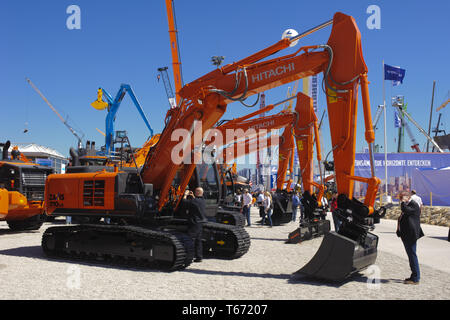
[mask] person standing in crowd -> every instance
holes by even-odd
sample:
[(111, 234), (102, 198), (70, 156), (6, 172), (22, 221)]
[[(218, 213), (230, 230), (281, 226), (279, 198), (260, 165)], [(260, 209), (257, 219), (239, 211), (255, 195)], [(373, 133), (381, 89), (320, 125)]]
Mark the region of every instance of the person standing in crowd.
[(242, 198), (241, 191), (239, 188), (236, 192), (235, 199), (235, 205), (240, 206), (242, 206)]
[(263, 205), (264, 199), (264, 195), (262, 191), (261, 190), (258, 192), (257, 201), (257, 205), (259, 208), (259, 214), (262, 219), (264, 215), (264, 203)]
[(415, 190), (411, 190), (411, 200), (415, 201), (419, 206), (420, 209), (422, 209), (423, 203), (421, 197), (420, 197), (417, 195)]
[(252, 200), (252, 196), (251, 195), (248, 191), (248, 189), (246, 189), (245, 188), (244, 193), (242, 196), (242, 205), (241, 212), (243, 213), (247, 220), (247, 226), (251, 226), (250, 212)]
[(264, 195), (264, 202), (263, 200), (264, 208), (264, 215), (262, 220), (262, 224), (264, 227), (266, 216), (267, 216), (269, 220), (270, 227), (272, 227), (272, 218), (271, 220), (272, 212), (272, 197), (270, 193), (266, 191)]
[(195, 194), (191, 193), (193, 191), (185, 193), (184, 201), (184, 205), (186, 213), (188, 220), (188, 232), (189, 236), (193, 239), (195, 250), (195, 257), (194, 262), (201, 262), (203, 258), (202, 234), (203, 232), (203, 224), (207, 222), (205, 206), (205, 201), (203, 197), (203, 189), (199, 187), (195, 189)]
[(324, 210), (327, 211), (329, 210), (328, 201), (326, 198), (327, 197), (322, 196), (321, 202)]
[(298, 192), (295, 191), (292, 197), (292, 221), (295, 222), (296, 220), (298, 206), (300, 205), (300, 199), (298, 195)]
[(404, 245), (409, 261), (410, 266), (412, 273), (410, 277), (404, 280), (404, 284), (419, 284), (420, 278), (420, 271), (419, 264), (416, 252), (417, 242), (418, 239), (424, 236), (423, 232), (420, 225), (420, 207), (416, 202), (411, 200), (411, 194), (406, 191), (399, 194), (399, 199), (401, 202), (401, 210), (402, 212), (398, 220), (397, 230), (397, 234), (401, 239)]
[(335, 192), (334, 191), (330, 200), (330, 210), (332, 214), (333, 222), (335, 230), (337, 233), (342, 222), (341, 221), (338, 216), (336, 212), (335, 212), (337, 208), (337, 195), (339, 195)]
[(299, 209), (300, 213), (299, 218), (300, 222), (304, 220), (305, 218), (305, 214), (304, 207), (302, 201), (303, 198), (301, 193), (299, 193)]

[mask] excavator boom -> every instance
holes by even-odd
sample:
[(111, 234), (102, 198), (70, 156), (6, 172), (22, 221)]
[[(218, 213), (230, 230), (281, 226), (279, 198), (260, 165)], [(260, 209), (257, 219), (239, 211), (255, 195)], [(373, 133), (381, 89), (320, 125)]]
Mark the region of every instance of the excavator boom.
[[(183, 100), (180, 107), (168, 111), (167, 124), (158, 144), (149, 152), (142, 173), (142, 178), (145, 183), (153, 184), (155, 190), (160, 190), (159, 209), (167, 204), (170, 186), (181, 163), (176, 164), (171, 159), (174, 148), (185, 157), (191, 157), (191, 146), (200, 145), (205, 131), (211, 128), (222, 117), (229, 103), (296, 80), (308, 76), (323, 72), (327, 89), (329, 118), (333, 120), (330, 124), (335, 159), (343, 159), (335, 164), (339, 192), (352, 199), (353, 185), (355, 135), (354, 124), (356, 120), (357, 85), (361, 81), (366, 129), (366, 139), (370, 145), (374, 140), (367, 86), (367, 68), (362, 56), (359, 31), (353, 18), (337, 12), (333, 20), (333, 28), (327, 45), (323, 45), (303, 47), (293, 54), (265, 61), (258, 62), (277, 51), (289, 47), (290, 39), (285, 39), (258, 53), (233, 64), (217, 69), (183, 87), (180, 91), (180, 95)], [(172, 133), (180, 128), (189, 134), (181, 143), (179, 138), (174, 141)], [(366, 199), (369, 211), (373, 212), (374, 195)], [(188, 181), (192, 171), (187, 170), (182, 181)], [(185, 191), (182, 187), (178, 192), (178, 197)], [(372, 185), (376, 185), (377, 179), (373, 177)], [(196, 132), (197, 141), (193, 140)]]

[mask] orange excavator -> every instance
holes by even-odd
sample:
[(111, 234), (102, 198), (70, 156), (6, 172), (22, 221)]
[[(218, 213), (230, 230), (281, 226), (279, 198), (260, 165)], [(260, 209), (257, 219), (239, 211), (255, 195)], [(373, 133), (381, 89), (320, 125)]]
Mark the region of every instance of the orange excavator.
[[(187, 267), (191, 263), (193, 254), (192, 243), (186, 234), (186, 223), (181, 219), (176, 220), (180, 201), (196, 167), (195, 159), (202, 152), (200, 148), (205, 132), (213, 127), (225, 113), (228, 104), (235, 101), (243, 102), (247, 97), (296, 80), (308, 76), (323, 72), (329, 115), (337, 188), (339, 193), (338, 208), (344, 219), (338, 234), (331, 232), (325, 236), (323, 246), (313, 260), (298, 272), (325, 279), (339, 280), (374, 263), (376, 258), (377, 237), (368, 231), (379, 217), (373, 205), (380, 180), (374, 176), (373, 165), (371, 178), (354, 177), (355, 142), (356, 138), (357, 90), (360, 83), (361, 87), (366, 132), (365, 136), (371, 151), (374, 140), (374, 134), (371, 119), (366, 66), (362, 55), (360, 33), (353, 18), (341, 13), (335, 13), (333, 20), (291, 38), (284, 38), (273, 45), (237, 62), (223, 66), (185, 85), (179, 92), (181, 98), (180, 105), (167, 111), (164, 129), (157, 143), (149, 150), (144, 164), (139, 173), (119, 171), (109, 172), (103, 171), (70, 173), (48, 176), (46, 186), (46, 210), (49, 215), (55, 212), (70, 215), (92, 215), (118, 218), (117, 224), (86, 225), (48, 228), (43, 236), (42, 246), (45, 253), (51, 256), (100, 260), (125, 261), (166, 270), (174, 270)], [(231, 226), (215, 226), (204, 228), (205, 233), (211, 236), (214, 244), (206, 243), (208, 250), (224, 253), (228, 252), (228, 258), (240, 257), (249, 249), (246, 238), (233, 237), (239, 241), (230, 243), (229, 236), (244, 229)], [(330, 37), (327, 44), (302, 47), (294, 53), (266, 60), (270, 56), (284, 49), (314, 31), (333, 24)], [(353, 198), (353, 181), (368, 182), (368, 190), (363, 204)], [(342, 264), (337, 272), (331, 264)]]
[[(297, 98), (297, 104), (294, 112), (284, 110), (279, 113), (252, 119), (256, 115), (270, 111), (277, 105), (283, 104), (286, 100), (279, 102), (242, 117), (223, 123), (216, 127), (215, 134), (219, 133), (223, 137), (229, 129), (240, 130), (247, 139), (237, 139), (229, 146), (223, 149), (219, 159), (229, 162), (239, 157), (274, 146), (279, 145), (279, 157), (277, 181), (277, 191), (273, 196), (274, 208), (272, 219), (274, 225), (290, 222), (292, 218), (291, 200), (292, 196), (291, 185), (293, 181), (293, 175), (286, 181), (288, 167), (293, 174), (294, 138), (295, 136), (299, 146), (298, 151), (301, 160), (302, 170), (306, 190), (311, 191), (311, 187), (318, 187), (320, 195), (323, 195), (323, 187), (312, 180), (312, 163), (313, 139), (304, 139), (308, 133), (303, 127), (312, 128), (313, 119), (317, 127), (317, 121), (309, 97), (299, 94), (290, 99)], [(285, 128), (282, 136), (272, 135), (268, 136), (268, 130), (275, 130)], [(320, 153), (320, 144), (316, 137), (317, 148)], [(221, 144), (215, 144), (216, 148), (220, 148)], [(259, 131), (252, 132), (256, 127)], [(301, 132), (298, 136), (294, 132)]]
[(44, 209), (44, 190), (46, 177), (52, 173), (54, 169), (47, 167), (38, 165), (32, 162), (18, 150), (17, 146), (13, 146), (10, 160), (7, 152), (11, 145), (10, 140), (5, 143), (1, 143), (0, 148), (2, 148), (0, 164), (0, 221), (6, 221), (10, 229), (16, 231), (35, 230), (39, 229), (45, 220)]

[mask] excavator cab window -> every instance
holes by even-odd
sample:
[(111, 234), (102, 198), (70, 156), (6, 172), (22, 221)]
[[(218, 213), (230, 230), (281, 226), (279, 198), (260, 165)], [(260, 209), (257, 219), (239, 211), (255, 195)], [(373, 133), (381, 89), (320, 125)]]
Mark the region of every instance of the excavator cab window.
[(219, 187), (218, 182), (219, 180), (216, 174), (216, 170), (211, 165), (205, 164), (201, 164), (197, 166), (198, 170), (199, 180), (199, 186), (203, 188), (204, 192), (204, 197), (207, 204), (217, 204), (219, 199)]

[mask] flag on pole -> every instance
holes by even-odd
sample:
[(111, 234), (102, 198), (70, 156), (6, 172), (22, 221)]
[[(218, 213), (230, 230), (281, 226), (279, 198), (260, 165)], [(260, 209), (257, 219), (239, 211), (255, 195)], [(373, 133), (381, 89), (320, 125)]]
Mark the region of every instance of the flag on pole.
[(384, 80), (392, 80), (393, 82), (393, 86), (395, 86), (402, 83), (406, 72), (406, 70), (399, 67), (392, 66), (385, 64), (384, 65)]

